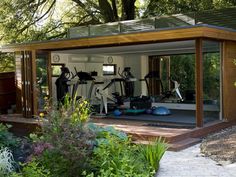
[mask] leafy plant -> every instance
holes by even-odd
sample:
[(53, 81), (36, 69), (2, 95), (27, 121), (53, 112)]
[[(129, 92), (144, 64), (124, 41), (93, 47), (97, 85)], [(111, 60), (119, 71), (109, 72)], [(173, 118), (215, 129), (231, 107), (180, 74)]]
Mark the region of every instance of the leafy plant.
[(13, 134), (8, 131), (9, 128), (11, 128), (11, 125), (4, 125), (0, 123), (0, 148), (2, 147), (6, 147), (13, 148), (19, 145), (19, 138), (16, 138)]
[[(54, 107), (49, 104), (46, 106), (47, 110), (47, 121), (43, 126), (40, 134), (31, 134), (30, 137), (32, 141), (32, 154), (28, 159), (28, 163), (24, 164), (21, 173), (18, 174), (14, 173), (12, 177), (21, 177), (29, 175), (35, 177), (59, 177), (57, 176), (64, 177), (85, 176), (90, 177), (94, 176), (107, 177), (115, 177), (119, 176), (134, 177), (149, 177), (155, 175), (155, 168), (153, 166), (147, 159), (151, 159), (144, 155), (145, 150), (139, 150), (146, 147), (132, 144), (131, 139), (124, 133), (116, 130), (112, 127), (100, 127), (88, 122), (90, 111), (90, 106), (88, 102), (84, 100), (73, 100), (66, 96), (64, 104), (59, 107)], [(159, 154), (160, 155), (156, 158), (160, 160), (163, 154)], [(153, 156), (158, 154), (152, 153)], [(161, 150), (157, 152), (162, 152)]]
[(46, 110), (48, 116), (47, 117), (50, 125), (54, 126), (54, 130), (56, 131), (60, 129), (60, 125), (63, 124), (70, 124), (73, 126), (80, 126), (82, 127), (89, 119), (91, 111), (90, 112), (91, 107), (88, 101), (83, 99), (75, 100), (77, 99), (72, 99), (69, 95), (68, 93), (64, 98), (63, 103), (59, 103), (59, 108), (58, 105), (52, 105), (52, 107), (50, 102), (47, 102), (45, 106), (45, 112)]
[(32, 146), (32, 153), (27, 159), (27, 161), (31, 161), (33, 157), (42, 156), (43, 152), (48, 149), (53, 149), (53, 147), (50, 143), (38, 142), (36, 144), (35, 142)]
[(168, 145), (166, 144), (164, 139), (160, 138), (158, 138), (152, 145), (151, 143), (147, 145), (142, 145), (139, 150), (140, 152), (144, 157), (147, 162), (157, 171), (159, 168), (159, 163), (164, 154), (168, 148)]
[(146, 177), (153, 176), (155, 172), (154, 171), (149, 165), (148, 163), (143, 163), (144, 159), (143, 156), (140, 156), (138, 151), (138, 147), (137, 146), (132, 144), (130, 139), (123, 140), (116, 136), (109, 134), (107, 134), (105, 141), (99, 141), (99, 142), (98, 146), (94, 149), (93, 157), (91, 160), (91, 164), (92, 164), (94, 168), (92, 173), (86, 174), (86, 176), (95, 176), (106, 177), (124, 176), (128, 177), (139, 176)]
[(13, 157), (13, 156), (11, 152), (8, 148), (4, 148), (0, 150), (0, 176), (5, 176), (14, 171), (14, 166), (13, 164), (15, 163)]
[[(38, 153), (33, 153), (33, 157), (35, 157), (37, 161), (51, 171), (52, 175), (56, 177), (59, 176), (64, 177), (76, 176), (80, 176), (84, 170), (90, 168), (89, 162), (93, 149), (95, 140), (95, 136), (93, 132), (84, 125), (89, 120), (90, 107), (89, 103), (85, 100), (73, 100), (67, 95), (64, 100), (64, 104), (59, 106), (59, 108), (49, 104), (46, 105), (47, 111), (47, 116), (48, 122), (43, 125), (41, 135), (42, 133), (43, 139), (35, 135), (31, 135), (31, 138), (33, 138), (34, 144)], [(45, 147), (46, 144), (51, 146)]]
[(50, 171), (48, 170), (43, 166), (37, 162), (33, 160), (32, 162), (28, 163), (23, 165), (23, 168), (21, 172), (20, 173), (16, 173), (16, 172), (11, 174), (9, 177), (51, 177)]
[(40, 135), (36, 133), (31, 133), (29, 136), (30, 141), (34, 142), (32, 143), (40, 142), (44, 140), (44, 136)]
[(98, 126), (96, 124), (92, 123), (88, 123), (86, 126), (92, 131), (93, 131), (95, 135), (96, 133), (96, 142), (99, 143), (99, 141), (106, 141), (108, 136), (114, 136), (120, 139), (121, 140), (128, 140), (128, 136), (123, 132), (117, 130), (113, 127), (112, 126), (108, 126), (104, 127)]

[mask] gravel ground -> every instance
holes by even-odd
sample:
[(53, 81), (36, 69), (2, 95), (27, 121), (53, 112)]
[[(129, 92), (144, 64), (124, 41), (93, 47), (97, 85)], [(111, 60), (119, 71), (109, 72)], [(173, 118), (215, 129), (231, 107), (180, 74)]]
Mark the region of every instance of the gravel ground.
[(233, 126), (233, 127), (225, 129), (217, 133), (210, 135), (204, 139), (200, 147), (201, 149), (201, 153), (217, 162), (222, 165), (224, 165), (231, 164), (236, 162), (236, 126)]

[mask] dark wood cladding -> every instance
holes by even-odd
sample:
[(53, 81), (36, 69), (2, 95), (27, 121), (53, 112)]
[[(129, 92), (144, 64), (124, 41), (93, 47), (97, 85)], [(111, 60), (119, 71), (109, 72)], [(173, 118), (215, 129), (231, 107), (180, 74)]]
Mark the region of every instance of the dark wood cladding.
[(9, 72), (5, 73), (0, 73), (0, 113), (7, 113), (7, 110), (11, 108), (11, 106), (16, 104), (16, 94), (15, 77), (15, 73), (13, 72)]
[(229, 41), (225, 41), (223, 44), (223, 116), (227, 121), (231, 121), (236, 120), (236, 107), (235, 103), (236, 97), (236, 42)]

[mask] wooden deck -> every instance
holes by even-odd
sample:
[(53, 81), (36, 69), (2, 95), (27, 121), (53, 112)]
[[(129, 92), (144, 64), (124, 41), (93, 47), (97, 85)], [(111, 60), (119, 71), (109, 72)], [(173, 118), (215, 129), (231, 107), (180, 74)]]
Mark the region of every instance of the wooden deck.
[(25, 136), (35, 131), (39, 128), (40, 128), (40, 122), (36, 119), (23, 118), (22, 115), (18, 114), (11, 114), (7, 115), (0, 115), (0, 123), (7, 124), (13, 125), (12, 126), (9, 130), (19, 136)]
[[(91, 118), (90, 121), (100, 126), (112, 126), (119, 130), (124, 132), (132, 136), (133, 141), (136, 143), (143, 143), (145, 144), (159, 137), (163, 137), (168, 142), (170, 146), (170, 150), (177, 151), (183, 149), (200, 142), (202, 138), (209, 134), (231, 126), (235, 124), (235, 122), (227, 122), (217, 121), (206, 124), (203, 128), (172, 128), (152, 126), (147, 126), (146, 123), (148, 122), (139, 121), (121, 120), (117, 119), (97, 118)], [(15, 115), (0, 115), (0, 122), (14, 125), (10, 130), (19, 135), (26, 135), (34, 131), (38, 128), (40, 128), (40, 122), (36, 119), (30, 119), (22, 118), (21, 115), (13, 114)]]
[(112, 119), (104, 118), (92, 118), (91, 121), (100, 126), (112, 126), (119, 130), (120, 130), (132, 136), (132, 139), (137, 143), (143, 143), (145, 144), (159, 137), (163, 137), (168, 142), (170, 146), (170, 150), (178, 151), (191, 146), (200, 142), (201, 142), (202, 138), (210, 134), (231, 126), (235, 124), (235, 122), (229, 122), (217, 121), (205, 124), (204, 127), (198, 128), (180, 128), (182, 127), (174, 128), (168, 128), (168, 123), (163, 125), (167, 125), (167, 127), (147, 126), (147, 122), (140, 121)]

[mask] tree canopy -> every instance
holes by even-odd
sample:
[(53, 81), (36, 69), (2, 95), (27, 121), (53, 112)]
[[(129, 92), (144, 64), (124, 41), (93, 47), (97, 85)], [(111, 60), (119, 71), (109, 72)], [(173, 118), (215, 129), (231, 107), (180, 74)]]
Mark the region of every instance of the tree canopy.
[(145, 12), (143, 16), (145, 17), (149, 16), (153, 16), (171, 14), (181, 13), (194, 12), (200, 12), (206, 10), (218, 9), (223, 8), (231, 7), (236, 5), (236, 0), (149, 0), (147, 4), (146, 3), (146, 8)]
[(124, 20), (128, 20), (145, 17), (176, 13), (194, 12), (211, 9), (215, 9), (224, 7), (228, 7), (236, 5), (236, 0), (85, 0), (20, 0), (0, 0), (0, 37), (1, 43), (13, 43), (25, 41), (40, 40), (47, 40), (66, 37), (67, 31), (70, 27), (82, 25), (97, 24)]
[(137, 13), (136, 13), (138, 8), (135, 5), (136, 0), (85, 0), (87, 1), (79, 0), (31, 0), (20, 0), (22, 1), (14, 0), (2, 0), (0, 3), (0, 37), (1, 41), (6, 42), (14, 43), (24, 41), (39, 40), (57, 38), (61, 38), (65, 36), (68, 28), (72, 26), (95, 24), (118, 21), (121, 20), (130, 20), (135, 18)]

